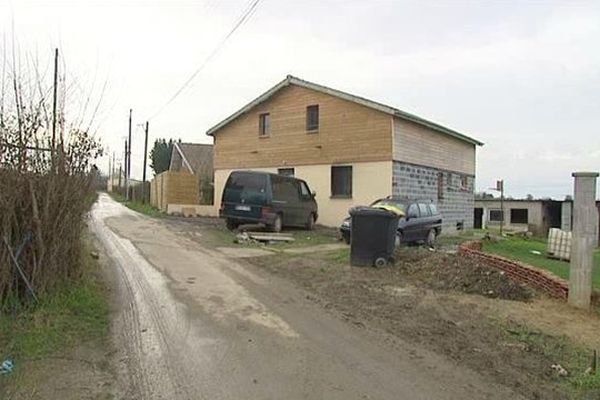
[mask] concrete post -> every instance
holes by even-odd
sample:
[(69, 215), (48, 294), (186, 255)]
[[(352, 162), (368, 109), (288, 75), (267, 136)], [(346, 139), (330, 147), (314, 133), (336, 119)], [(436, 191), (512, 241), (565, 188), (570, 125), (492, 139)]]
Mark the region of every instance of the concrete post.
[(599, 174), (595, 172), (576, 172), (572, 174), (574, 178), (574, 193), (573, 214), (572, 241), (570, 269), (569, 292), (568, 303), (578, 308), (589, 309), (591, 300), (592, 286), (593, 252), (597, 243), (598, 231), (598, 211), (595, 205), (596, 189), (596, 182)]

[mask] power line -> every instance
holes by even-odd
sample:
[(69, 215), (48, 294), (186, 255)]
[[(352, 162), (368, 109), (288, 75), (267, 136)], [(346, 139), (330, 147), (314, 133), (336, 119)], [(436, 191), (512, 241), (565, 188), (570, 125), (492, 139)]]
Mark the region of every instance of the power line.
[(250, 19), (261, 0), (251, 0), (250, 6), (246, 8), (246, 9), (242, 15), (237, 21), (229, 32), (213, 50), (204, 61), (192, 74), (167, 102), (156, 111), (148, 120), (152, 120), (158, 115), (180, 95), (186, 88), (204, 68), (217, 54), (229, 39), (236, 31), (240, 27)]

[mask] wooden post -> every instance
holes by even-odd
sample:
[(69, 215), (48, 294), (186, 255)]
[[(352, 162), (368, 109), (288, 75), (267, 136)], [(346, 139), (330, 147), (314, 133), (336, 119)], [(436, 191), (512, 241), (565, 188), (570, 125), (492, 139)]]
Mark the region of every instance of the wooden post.
[(596, 182), (599, 174), (595, 172), (576, 172), (572, 174), (574, 178), (574, 193), (572, 239), (568, 303), (581, 309), (589, 309), (591, 301), (592, 287), (593, 253), (598, 239), (598, 211), (595, 204), (596, 192)]

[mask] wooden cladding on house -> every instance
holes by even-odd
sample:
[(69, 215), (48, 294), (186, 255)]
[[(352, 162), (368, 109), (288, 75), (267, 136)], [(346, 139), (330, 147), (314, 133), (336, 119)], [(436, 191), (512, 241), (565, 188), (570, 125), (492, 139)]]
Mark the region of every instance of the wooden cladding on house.
[[(298, 86), (291, 85), (221, 129), (215, 136), (214, 169), (236, 168), (281, 167), (287, 165), (343, 164), (345, 163), (392, 160), (392, 116), (346, 100)], [(268, 115), (267, 120), (261, 122), (261, 115)]]

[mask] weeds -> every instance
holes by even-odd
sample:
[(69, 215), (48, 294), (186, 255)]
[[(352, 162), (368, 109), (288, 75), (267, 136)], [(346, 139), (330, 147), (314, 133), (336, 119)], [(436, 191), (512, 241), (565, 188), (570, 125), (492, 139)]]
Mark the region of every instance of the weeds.
[(148, 203), (144, 203), (140, 201), (129, 201), (122, 195), (114, 192), (109, 194), (113, 199), (131, 209), (137, 212), (144, 214), (148, 216), (158, 218), (166, 215), (161, 211)]
[[(85, 225), (84, 217), (90, 206), (90, 201), (99, 173), (92, 161), (102, 154), (102, 149), (89, 131), (91, 123), (82, 129), (83, 120), (77, 118), (75, 123), (67, 122), (65, 109), (69, 103), (65, 87), (61, 88), (60, 108), (52, 115), (51, 85), (41, 80), (35, 65), (24, 63), (13, 53), (12, 65), (15, 70), (1, 76), (2, 83), (7, 80), (11, 83), (0, 87), (0, 312), (14, 311), (35, 294), (40, 298), (81, 277), (81, 238)], [(18, 65), (23, 65), (23, 69), (16, 69)]]
[(580, 398), (584, 395), (589, 395), (596, 396), (600, 395), (600, 371), (593, 373), (587, 372), (588, 368), (591, 364), (591, 357), (592, 351), (587, 351), (575, 345), (566, 336), (552, 336), (536, 330), (531, 329), (525, 326), (510, 327), (506, 330), (510, 334), (508, 339), (511, 341), (516, 341), (524, 345), (526, 351), (542, 355), (547, 361), (549, 370), (552, 364), (558, 364), (567, 370), (568, 375), (563, 378), (562, 385), (572, 398)]
[(66, 282), (51, 294), (45, 297), (36, 305), (30, 304), (8, 314), (0, 315), (0, 357), (10, 357), (16, 360), (33, 359), (61, 352), (66, 348), (85, 340), (100, 339), (107, 335), (109, 323), (109, 310), (105, 294), (105, 289), (97, 273), (97, 263), (88, 255), (84, 258), (85, 264), (83, 272), (84, 278), (75, 282)]

